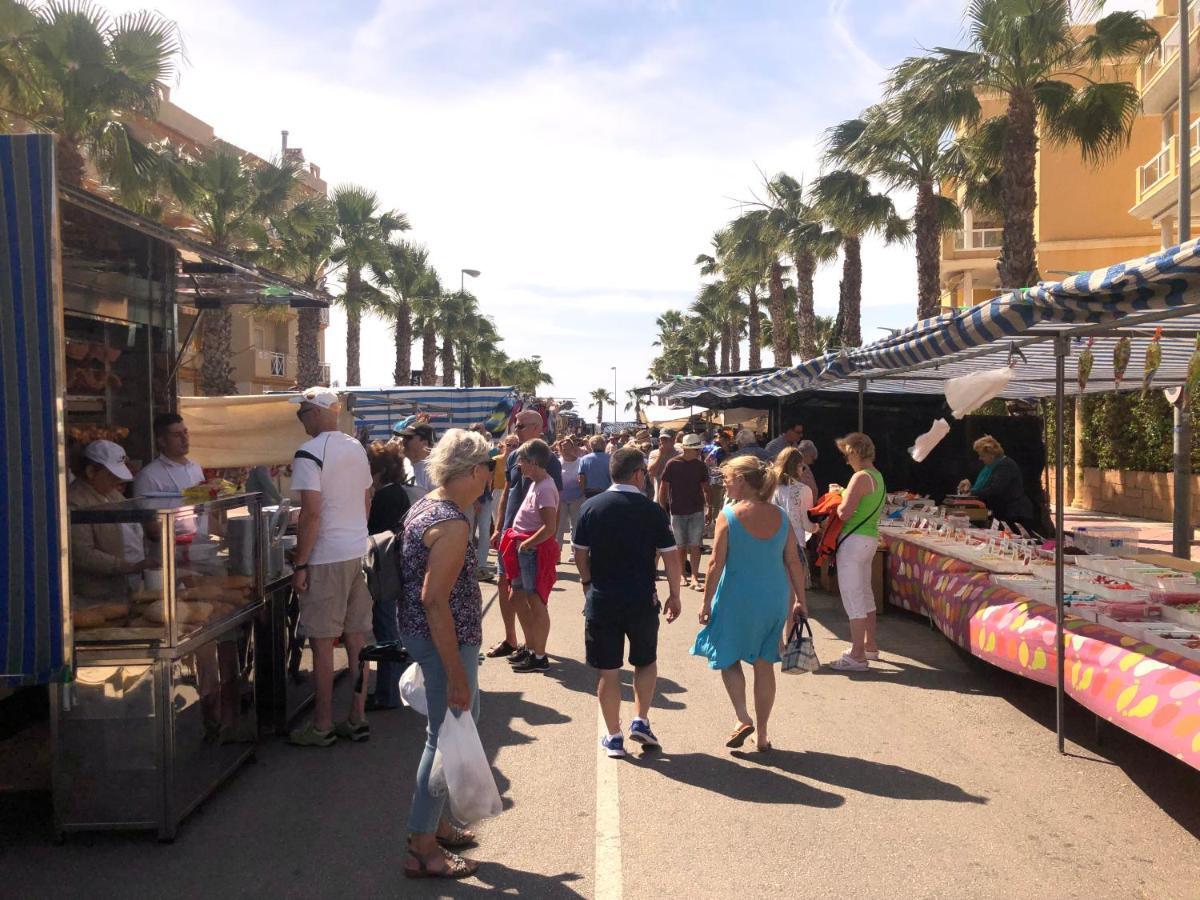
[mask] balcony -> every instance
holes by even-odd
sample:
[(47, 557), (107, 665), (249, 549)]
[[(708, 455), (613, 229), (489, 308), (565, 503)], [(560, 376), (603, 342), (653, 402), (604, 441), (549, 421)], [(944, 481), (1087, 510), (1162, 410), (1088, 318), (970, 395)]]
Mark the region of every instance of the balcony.
[(256, 350), (255, 354), (253, 375), (257, 378), (273, 378), (294, 380), (297, 373), (297, 367), (296, 358), (283, 353), (261, 350)]
[(968, 230), (961, 229), (954, 232), (954, 250), (959, 251), (985, 251), (998, 250), (1002, 247), (1003, 239), (1003, 229), (998, 227), (981, 227)]
[(327, 363), (320, 363), (320, 375), (319, 380), (321, 385), (328, 387), (330, 385), (331, 375), (331, 366)]
[[(1159, 48), (1151, 53), (1142, 63), (1139, 69), (1137, 81), (1143, 104), (1145, 114), (1163, 114), (1179, 97), (1179, 72), (1180, 28), (1177, 22), (1163, 38)], [(1189, 14), (1190, 61), (1193, 72), (1198, 70), (1197, 65), (1200, 60), (1200, 8), (1190, 7)]]
[[(1157, 218), (1178, 203), (1177, 193), (1173, 188), (1179, 173), (1179, 151), (1177, 138), (1172, 136), (1157, 154), (1137, 168), (1135, 190), (1135, 203), (1130, 213), (1138, 218), (1149, 219)], [(1200, 116), (1189, 126), (1190, 150), (1190, 164), (1192, 168), (1194, 184), (1198, 174), (1197, 167), (1200, 162)]]
[(326, 328), (329, 324), (329, 307), (318, 307), (319, 317), (319, 325)]

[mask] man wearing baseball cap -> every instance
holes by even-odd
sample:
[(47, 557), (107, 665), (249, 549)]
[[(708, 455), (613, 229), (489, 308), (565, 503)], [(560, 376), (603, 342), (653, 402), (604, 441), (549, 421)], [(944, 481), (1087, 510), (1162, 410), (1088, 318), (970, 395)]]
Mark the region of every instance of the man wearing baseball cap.
[(428, 478), (425, 467), (427, 459), (435, 442), (435, 433), (433, 427), (427, 424), (412, 424), (394, 433), (403, 441), (405, 457), (411, 468), (413, 483), (423, 493), (427, 493), (435, 487)]
[[(658, 491), (658, 502), (670, 513), (672, 530), (681, 554), (686, 554), (690, 563), (690, 573), (696, 577), (697, 588), (703, 586), (700, 565), (702, 539), (705, 526), (708, 522), (712, 499), (708, 466), (699, 457), (704, 442), (699, 434), (689, 433), (682, 438), (682, 455), (671, 459), (664, 468)], [(684, 571), (683, 586), (690, 587), (689, 573)]]
[(370, 732), (365, 716), (366, 691), (354, 694), (347, 720), (333, 723), (333, 651), (335, 641), (341, 636), (348, 655), (350, 672), (358, 671), (358, 655), (372, 633), (372, 602), (361, 563), (368, 544), (367, 519), (370, 505), (372, 480), (364, 447), (353, 437), (338, 430), (339, 395), (328, 388), (314, 387), (291, 399), (300, 405), (296, 415), (311, 439), (295, 453), (291, 489), (299, 493), (301, 507), (292, 581), (300, 603), (299, 626), (313, 647), (315, 699), (313, 720), (290, 734), (291, 743), (302, 746), (330, 746), (340, 737), (358, 742), (369, 738)]
[[(128, 590), (128, 576), (135, 575), (151, 567), (145, 558), (142, 529), (137, 524), (88, 524), (71, 526), (72, 589), (81, 596), (93, 598), (118, 599), (125, 596)], [(66, 490), (69, 509), (81, 509), (125, 500), (124, 486), (133, 480), (124, 449), (114, 442), (97, 439), (88, 444), (83, 452), (83, 472)]]

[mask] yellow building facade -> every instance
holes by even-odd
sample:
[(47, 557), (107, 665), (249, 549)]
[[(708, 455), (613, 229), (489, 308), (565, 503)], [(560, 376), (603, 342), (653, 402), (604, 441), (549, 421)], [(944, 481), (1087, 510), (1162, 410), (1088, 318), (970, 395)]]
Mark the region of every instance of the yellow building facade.
[[(1034, 222), (1038, 265), (1042, 278), (1051, 281), (1157, 251), (1161, 244), (1159, 229), (1133, 211), (1137, 197), (1133, 174), (1142, 163), (1159, 152), (1163, 138), (1163, 114), (1146, 110), (1135, 121), (1129, 143), (1115, 156), (1094, 167), (1084, 161), (1077, 146), (1052, 144), (1039, 134), (1036, 180), (1038, 199)], [(996, 268), (1002, 239), (1002, 222), (963, 206), (961, 189), (956, 196), (963, 208), (964, 228), (943, 235), (941, 261), (942, 312), (983, 302), (1016, 285), (1000, 285)], [(1003, 113), (1003, 98), (983, 98), (984, 117)], [(1133, 82), (1139, 78), (1139, 67), (1132, 65), (1115, 71), (1113, 77)]]

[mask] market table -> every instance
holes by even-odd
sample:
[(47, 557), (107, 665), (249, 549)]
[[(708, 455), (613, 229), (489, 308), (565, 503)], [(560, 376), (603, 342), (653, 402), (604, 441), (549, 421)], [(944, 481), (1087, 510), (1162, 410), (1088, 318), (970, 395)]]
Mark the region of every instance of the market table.
[[(952, 555), (954, 547), (934, 548), (924, 539), (880, 529), (888, 550), (889, 601), (903, 608), (929, 617), (948, 638), (974, 655), (998, 667), (1049, 686), (1055, 686), (1057, 669), (1055, 609), (992, 583), (987, 569)], [(1200, 770), (1200, 664), (1177, 653), (1157, 647), (1110, 628), (1068, 615), (1066, 619), (1066, 694), (1097, 715)]]

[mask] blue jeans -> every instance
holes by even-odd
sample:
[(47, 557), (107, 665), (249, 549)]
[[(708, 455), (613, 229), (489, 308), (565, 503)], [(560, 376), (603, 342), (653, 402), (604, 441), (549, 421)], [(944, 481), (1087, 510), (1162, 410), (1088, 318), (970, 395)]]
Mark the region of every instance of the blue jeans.
[[(440, 727), (447, 711), (447, 677), (439, 655), (433, 643), (428, 637), (404, 636), (404, 644), (413, 659), (421, 666), (424, 679), (428, 712), (427, 734), (424, 752), (419, 763), (408, 827), (410, 833), (427, 834), (435, 832), (442, 816), (446, 798), (431, 796), (428, 785)], [(472, 697), (471, 711), (476, 723), (479, 717), (478, 668), (479, 645), (463, 645), (458, 648)]]

